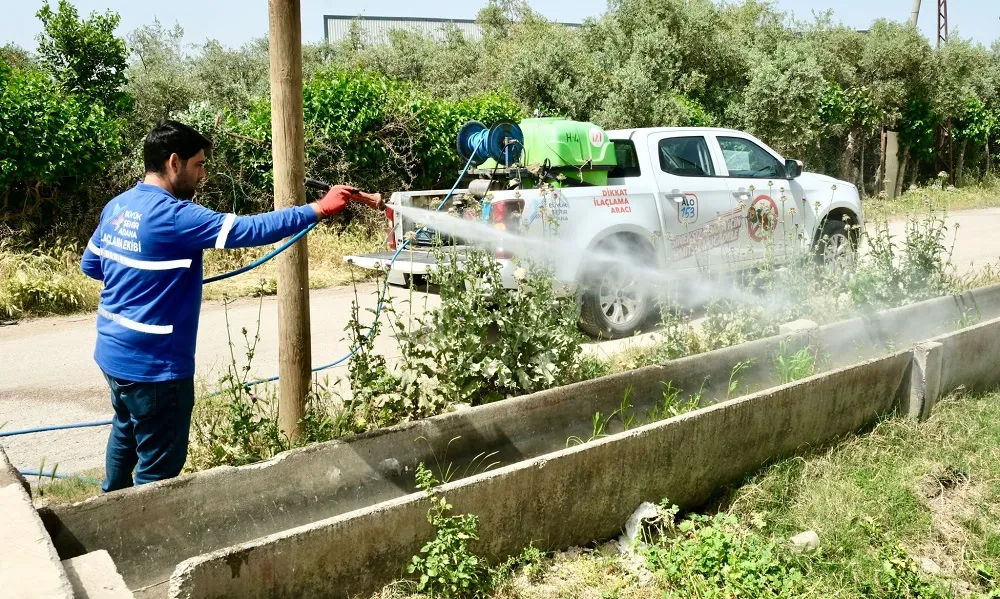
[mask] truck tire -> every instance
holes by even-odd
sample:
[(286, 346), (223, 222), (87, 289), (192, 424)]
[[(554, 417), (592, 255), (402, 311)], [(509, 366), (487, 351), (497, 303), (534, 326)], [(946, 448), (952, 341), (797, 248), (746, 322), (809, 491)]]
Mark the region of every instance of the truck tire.
[(835, 268), (849, 267), (856, 258), (857, 237), (849, 231), (845, 222), (838, 219), (827, 219), (819, 236), (816, 243), (816, 251), (817, 259), (822, 263)]
[[(648, 320), (654, 301), (652, 291), (642, 276), (623, 265), (605, 261), (596, 261), (587, 268), (584, 283), (579, 328), (591, 337), (603, 339), (616, 339), (630, 336), (641, 330)], [(636, 265), (654, 264), (652, 249), (631, 241), (632, 254)]]

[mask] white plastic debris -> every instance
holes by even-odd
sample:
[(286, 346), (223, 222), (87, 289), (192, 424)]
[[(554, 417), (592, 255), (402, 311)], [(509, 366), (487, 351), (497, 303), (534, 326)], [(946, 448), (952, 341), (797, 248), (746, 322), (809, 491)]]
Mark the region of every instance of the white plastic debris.
[(798, 553), (810, 553), (816, 551), (820, 546), (820, 540), (816, 532), (810, 530), (799, 534), (790, 539), (791, 549)]
[(625, 532), (619, 539), (619, 546), (622, 553), (630, 553), (632, 550), (632, 544), (642, 531), (642, 522), (655, 519), (659, 514), (655, 505), (648, 502), (643, 502), (628, 519), (625, 526)]

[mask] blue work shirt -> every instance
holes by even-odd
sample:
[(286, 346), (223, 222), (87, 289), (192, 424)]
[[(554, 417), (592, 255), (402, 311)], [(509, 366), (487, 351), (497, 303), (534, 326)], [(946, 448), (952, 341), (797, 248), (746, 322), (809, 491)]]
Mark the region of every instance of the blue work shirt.
[(80, 266), (86, 275), (104, 282), (98, 309), (95, 361), (104, 372), (114, 377), (131, 381), (157, 382), (193, 377), (195, 370), (196, 338), (201, 307), (203, 270), (202, 251), (208, 248), (235, 248), (271, 244), (296, 233), (318, 220), (315, 211), (307, 205), (251, 216), (218, 213), (189, 201), (179, 200), (160, 187), (141, 183), (111, 200), (102, 211), (100, 224), (90, 240)]

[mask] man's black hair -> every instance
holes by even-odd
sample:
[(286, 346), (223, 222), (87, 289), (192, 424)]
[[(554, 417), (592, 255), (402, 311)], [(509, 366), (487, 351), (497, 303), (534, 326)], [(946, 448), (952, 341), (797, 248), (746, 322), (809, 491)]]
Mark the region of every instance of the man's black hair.
[(170, 156), (175, 153), (183, 160), (187, 161), (203, 149), (208, 156), (212, 146), (211, 142), (192, 127), (173, 120), (161, 120), (149, 133), (144, 140), (143, 155), (145, 172), (162, 174), (165, 169), (165, 165)]

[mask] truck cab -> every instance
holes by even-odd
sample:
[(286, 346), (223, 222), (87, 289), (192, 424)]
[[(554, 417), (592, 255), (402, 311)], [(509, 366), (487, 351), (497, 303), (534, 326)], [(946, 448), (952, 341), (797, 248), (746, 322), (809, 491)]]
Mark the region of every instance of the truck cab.
[[(603, 139), (591, 127), (590, 142), (605, 144), (614, 155), (599, 185), (581, 181), (555, 188), (543, 185), (513, 190), (504, 185), (482, 197), (484, 222), (531, 239), (545, 240), (545, 245), (525, 245), (533, 255), (512, 256), (509, 248), (497, 248), (507, 287), (518, 285), (513, 275), (515, 258), (544, 261), (552, 268), (557, 279), (581, 294), (581, 328), (593, 337), (616, 338), (634, 334), (647, 322), (655, 303), (650, 281), (679, 285), (710, 273), (749, 269), (768, 259), (780, 261), (811, 251), (828, 260), (852, 259), (864, 219), (858, 191), (852, 184), (803, 170), (800, 161), (786, 159), (753, 135), (730, 129), (708, 128), (653, 128), (600, 131)], [(404, 284), (408, 275), (424, 275), (435, 263), (426, 246), (430, 238), (416, 239), (392, 261), (393, 253), (350, 257), (357, 265), (389, 267), (389, 283)], [(387, 213), (397, 204), (434, 209), (448, 190), (393, 193)], [(399, 246), (415, 224), (400, 218), (391, 220), (391, 250)], [(466, 190), (459, 190), (451, 198), (466, 197)]]

